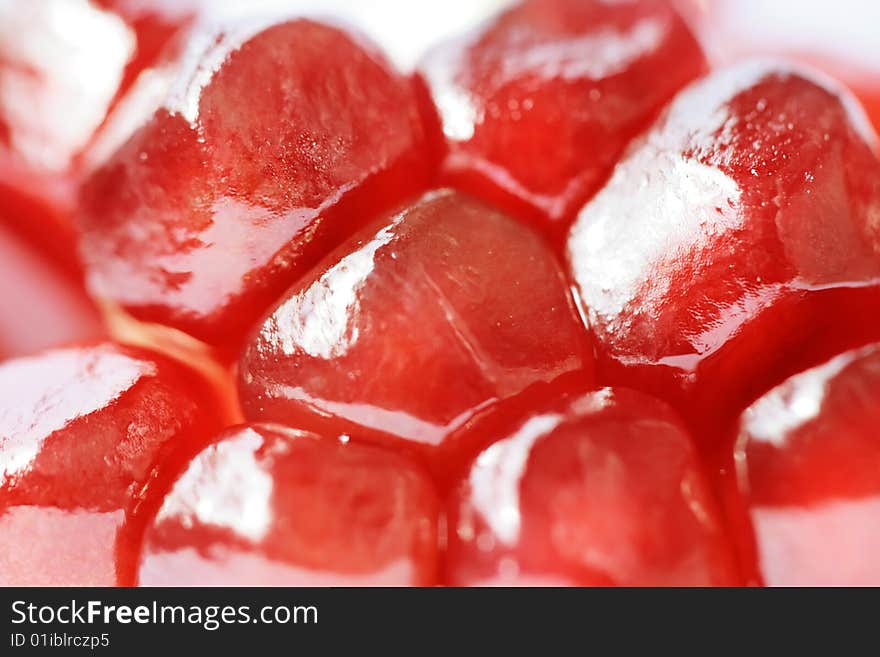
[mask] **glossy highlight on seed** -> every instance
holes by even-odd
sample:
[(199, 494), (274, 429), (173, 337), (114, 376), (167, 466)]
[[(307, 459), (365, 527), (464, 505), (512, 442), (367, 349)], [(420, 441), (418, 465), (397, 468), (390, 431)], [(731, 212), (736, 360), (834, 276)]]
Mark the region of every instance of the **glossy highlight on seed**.
[(80, 157), (104, 119), (121, 85), (124, 72), (135, 48), (135, 38), (128, 26), (120, 17), (85, 0), (46, 0), (42, 2), (0, 2), (0, 221), (36, 245), (72, 272), (80, 272), (75, 249), (76, 238), (72, 218)]

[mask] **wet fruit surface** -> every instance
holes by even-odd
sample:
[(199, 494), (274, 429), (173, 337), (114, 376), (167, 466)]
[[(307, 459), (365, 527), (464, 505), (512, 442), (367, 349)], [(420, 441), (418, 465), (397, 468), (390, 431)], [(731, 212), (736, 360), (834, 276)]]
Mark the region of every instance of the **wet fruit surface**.
[[(215, 431), (224, 421), (205, 385), (181, 366), (146, 352), (104, 343), (49, 351), (35, 356), (7, 361), (0, 366), (0, 396), (5, 401), (0, 409), (0, 581), (5, 585), (112, 585), (116, 583), (116, 541), (126, 513), (155, 460)], [(121, 543), (119, 550), (131, 548)]]
[[(256, 425), (229, 429), (192, 459), (166, 496), (161, 499), (157, 514), (148, 519), (138, 576), (141, 585), (428, 585), (436, 583), (436, 530), (438, 503), (429, 477), (407, 459), (378, 448), (322, 439), (313, 434), (277, 427)], [(164, 485), (161, 475), (151, 484), (155, 488)]]
[(737, 583), (732, 558), (692, 443), (682, 423), (666, 405), (642, 394), (620, 389), (602, 389), (591, 393), (569, 387), (524, 396), (468, 429), (497, 440), (477, 457), (449, 501), (447, 576), (451, 583), (501, 585), (702, 585)]
[(563, 229), (579, 206), (601, 183), (626, 143), (652, 119), (665, 101), (705, 69), (703, 58), (696, 40), (668, 3), (649, 0), (609, 3), (592, 0), (528, 0), (514, 6), (465, 39), (453, 41), (429, 54), (420, 69), (436, 103), (450, 151), (444, 166), (448, 179), (472, 192), (517, 210), (554, 235)]
[(413, 88), (368, 44), (337, 29), (304, 19), (255, 28), (248, 22), (195, 37), (177, 87), (166, 104), (86, 184), (83, 196), (83, 248), (93, 292), (123, 305), (140, 318), (170, 324), (211, 343), (235, 347), (242, 332), (299, 273), (376, 211), (402, 201), (424, 183), (430, 161)]
[(880, 237), (875, 224), (880, 208), (880, 164), (868, 145), (876, 139), (850, 100), (791, 69), (750, 62), (714, 73), (679, 94), (665, 114), (617, 167), (607, 186), (583, 209), (568, 239), (569, 264), (598, 344), (601, 373), (610, 380), (652, 390), (675, 401), (696, 422), (712, 429), (791, 373), (853, 344), (863, 343), (878, 331), (875, 319), (880, 309)]
[(240, 363), (240, 396), (247, 418), (318, 430), (327, 435), (353, 434), (426, 451), (442, 450), (448, 434), (488, 403), (517, 393), (534, 383), (551, 380), (567, 372), (582, 370), (588, 380), (592, 378), (592, 353), (555, 259), (536, 234), (504, 215), (468, 197), (452, 191), (432, 192), (411, 206), (365, 229), (301, 279), (289, 292), (249, 340)]
[(740, 488), (752, 534), (743, 538), (743, 545), (756, 547), (757, 574), (766, 585), (880, 585), (880, 447), (880, 346), (843, 354), (818, 367), (796, 375), (757, 401), (743, 414), (737, 448)]

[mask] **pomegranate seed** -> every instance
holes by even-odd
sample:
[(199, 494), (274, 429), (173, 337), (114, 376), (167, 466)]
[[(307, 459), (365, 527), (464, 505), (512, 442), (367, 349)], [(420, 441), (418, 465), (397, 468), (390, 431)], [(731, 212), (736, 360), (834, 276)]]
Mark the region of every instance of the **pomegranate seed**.
[(598, 345), (600, 369), (608, 381), (651, 391), (672, 401), (705, 431), (706, 440), (717, 443), (723, 421), (733, 422), (744, 406), (785, 377), (836, 352), (879, 337), (880, 287), (880, 238), (874, 218), (880, 210), (880, 163), (867, 144), (875, 138), (851, 98), (794, 70), (755, 62), (713, 73), (680, 93), (654, 127), (629, 152), (603, 190), (583, 209), (569, 236), (569, 263)]
[(303, 19), (274, 24), (257, 33), (248, 22), (212, 35), (197, 33), (186, 61), (192, 66), (191, 78), (183, 77), (178, 92), (85, 185), (83, 196), (83, 249), (93, 293), (116, 301), (139, 318), (171, 325), (219, 347), (236, 348), (243, 332), (298, 275), (376, 211), (402, 201), (424, 183), (428, 169), (427, 146), (412, 85), (394, 71), (369, 44), (338, 29)]
[(655, 0), (615, 3), (592, 0), (528, 0), (515, 5), (468, 38), (455, 40), (429, 53), (420, 70), (438, 109), (449, 148), (444, 170), (449, 181), (531, 219), (551, 235), (561, 235), (577, 209), (602, 182), (627, 142), (652, 119), (658, 110), (678, 89), (704, 71), (705, 63), (700, 48), (683, 21), (666, 2)]
[(742, 510), (747, 515), (743, 526), (747, 532), (740, 541), (747, 555), (752, 549), (759, 580), (766, 584), (806, 586), (821, 585), (880, 585), (880, 374), (880, 344), (844, 354), (793, 377), (755, 402), (742, 416), (737, 453)]
[(448, 509), (450, 530), (447, 575), (454, 584), (534, 585), (730, 585), (738, 582), (713, 503), (690, 438), (679, 419), (664, 403), (642, 394), (622, 389), (606, 389), (590, 392), (569, 384), (522, 395), (467, 429), (492, 444), (478, 456), (451, 496)]
[(279, 427), (254, 425), (235, 427), (224, 432), (190, 461), (175, 482), (159, 467), (144, 502), (144, 510), (134, 516), (145, 535), (137, 573), (141, 585), (283, 585), (292, 586), (363, 585), (428, 585), (436, 583), (436, 530), (438, 505), (432, 483), (419, 468), (401, 456), (377, 448), (322, 439), (313, 434)]
[(125, 553), (129, 548), (119, 537), (125, 517), (147, 476), (154, 461), (209, 435), (222, 426), (223, 416), (206, 384), (178, 364), (141, 350), (105, 343), (48, 351), (36, 356), (7, 361), (0, 366), (0, 396), (5, 401), (0, 410), (0, 582), (4, 585), (112, 585), (117, 582), (116, 549)]
[(72, 220), (78, 179), (82, 172), (80, 161), (113, 104), (148, 62), (138, 54), (141, 46), (131, 25), (117, 15), (86, 0), (42, 0), (38, 2), (4, 2), (0, 8), (0, 214), (3, 220), (73, 271), (80, 271), (75, 249), (76, 237)]
[(579, 370), (587, 380), (592, 380), (592, 359), (585, 331), (577, 317), (559, 267), (550, 251), (533, 231), (480, 203), (453, 191), (431, 192), (415, 204), (364, 229), (293, 286), (260, 327), (251, 335), (240, 362), (240, 399), (248, 420), (271, 421), (334, 435), (362, 436), (432, 455), (437, 465), (444, 459), (448, 434), (493, 400), (514, 395), (530, 385)]

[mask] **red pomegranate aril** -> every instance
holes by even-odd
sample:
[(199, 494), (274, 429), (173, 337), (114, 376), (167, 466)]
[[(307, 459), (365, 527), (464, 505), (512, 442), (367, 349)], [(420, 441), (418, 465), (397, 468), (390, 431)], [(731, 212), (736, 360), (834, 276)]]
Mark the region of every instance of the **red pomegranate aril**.
[(117, 583), (117, 552), (131, 551), (120, 534), (127, 513), (156, 460), (216, 432), (224, 419), (211, 391), (200, 379), (179, 365), (151, 353), (106, 343), (48, 351), (32, 357), (10, 360), (0, 365), (0, 396), (5, 401), (0, 409), (0, 581), (4, 585), (113, 585)]
[(249, 420), (277, 422), (335, 436), (348, 434), (428, 454), (436, 468), (447, 458), (445, 441), (451, 432), (492, 401), (513, 395), (533, 384), (578, 371), (589, 383), (592, 379), (592, 352), (557, 262), (539, 236), (518, 222), (460, 193), (445, 190), (429, 193), (413, 205), (364, 229), (294, 285), (248, 340), (239, 365), (239, 392), (245, 415)]
[(755, 402), (741, 417), (737, 454), (740, 491), (739, 510), (742, 514), (740, 546), (754, 564), (758, 579), (765, 585), (815, 586), (880, 585), (880, 383), (880, 344), (839, 355), (826, 363), (796, 375)]
[(51, 261), (30, 243), (5, 225), (0, 218), (0, 300), (0, 359), (27, 354), (66, 343), (102, 338), (106, 335), (97, 309), (86, 295), (81, 283), (60, 265)]
[(210, 34), (197, 33), (183, 66), (193, 77), (180, 79), (177, 92), (85, 185), (83, 196), (83, 247), (92, 292), (120, 304), (137, 317), (177, 327), (228, 352), (238, 347), (242, 335), (292, 281), (337, 243), (379, 212), (404, 200), (426, 183), (431, 163), (412, 83), (397, 73), (364, 39), (312, 21), (296, 20), (270, 25), (257, 33), (249, 22)]
[(648, 390), (672, 401), (700, 430), (701, 440), (729, 455), (729, 446), (718, 438), (748, 403), (792, 374), (838, 352), (880, 338), (880, 236), (875, 225), (880, 208), (880, 163), (870, 147), (876, 138), (851, 98), (797, 70), (761, 63), (747, 63), (711, 74), (681, 92), (651, 130), (631, 148), (606, 185), (582, 211), (569, 236), (568, 258), (597, 346), (599, 369), (606, 381)]
[(450, 584), (465, 585), (738, 585), (734, 561), (689, 433), (673, 411), (659, 400), (626, 389), (579, 390), (568, 385), (553, 392), (553, 387), (512, 400), (466, 430), (491, 443), (475, 460), (450, 497), (448, 505), (449, 530), (446, 575)]
[(438, 501), (429, 477), (409, 459), (376, 447), (357, 445), (277, 426), (253, 425), (229, 428), (196, 455), (180, 473), (169, 473), (158, 467), (142, 506), (132, 519), (144, 537), (136, 574), (140, 585), (276, 585), (299, 586), (358, 585), (431, 585), (437, 583), (437, 539)]
[(529, 219), (553, 237), (561, 236), (579, 206), (599, 187), (628, 141), (645, 127), (674, 92), (706, 70), (704, 59), (695, 38), (667, 1), (645, 0), (609, 3), (596, 0), (526, 0), (505, 11), (471, 36), (451, 42), (429, 53), (419, 70), (438, 108), (449, 150), (443, 170), (448, 181)]

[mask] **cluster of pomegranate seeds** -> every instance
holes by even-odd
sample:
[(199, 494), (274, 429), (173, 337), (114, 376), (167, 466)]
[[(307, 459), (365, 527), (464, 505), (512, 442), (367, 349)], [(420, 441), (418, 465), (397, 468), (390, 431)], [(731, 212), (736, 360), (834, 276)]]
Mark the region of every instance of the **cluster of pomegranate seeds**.
[(196, 454), (175, 480), (160, 467), (141, 504), (152, 512), (132, 515), (136, 524), (146, 517), (145, 537), (136, 580), (143, 585), (276, 585), (299, 586), (353, 585), (436, 585), (438, 502), (433, 483), (421, 468), (402, 456), (381, 449), (322, 438), (314, 434), (271, 425), (252, 425), (230, 428)]
[(583, 201), (600, 185), (628, 140), (638, 133), (677, 90), (706, 69), (701, 49), (681, 18), (665, 0), (641, 0), (619, 3), (572, 0), (526, 0), (505, 12), (473, 34), (441, 46), (427, 56), (419, 69), (439, 112), (449, 152), (444, 163), (445, 180), (530, 218), (549, 235), (559, 235)]
[(82, 197), (82, 250), (89, 272), (90, 289), (97, 295), (121, 305), (139, 318), (171, 325), (233, 353), (243, 334), (273, 300), (326, 251), (373, 216), (426, 186), (432, 164), (413, 85), (361, 38), (310, 20), (293, 20), (258, 28), (246, 23), (197, 34), (184, 58), (182, 75), (168, 102), (84, 185)]
[[(880, 277), (880, 147), (859, 101), (830, 78), (779, 61), (726, 64), (742, 49), (705, 42), (725, 0), (526, 0), (511, 3), (469, 34), (434, 46), (405, 72), (344, 21), (316, 20), (307, 0), (271, 0), (269, 15), (248, 11), (246, 2), (138, 0), (0, 1), (0, 297), (0, 496), (0, 584), (582, 585), (877, 584), (880, 474), (880, 346)], [(379, 37), (399, 64), (406, 39)], [(869, 104), (880, 75), (855, 90)]]
[(351, 434), (431, 454), (434, 467), (457, 457), (461, 447), (449, 444), (448, 435), (489, 403), (514, 395), (532, 384), (577, 371), (592, 383), (592, 352), (554, 256), (537, 234), (501, 213), (459, 193), (446, 190), (431, 193), (354, 236), (293, 286), (248, 340), (240, 362), (239, 396), (247, 419), (282, 423), (335, 435)]
[(823, 364), (796, 375), (755, 402), (742, 416), (737, 451), (739, 483), (747, 518), (745, 535), (741, 539), (746, 555), (752, 547), (759, 579), (769, 585), (880, 585), (880, 526), (877, 521), (880, 505), (880, 345), (875, 345), (842, 354)]
[(154, 354), (109, 343), (63, 348), (0, 363), (0, 472), (0, 582), (4, 585), (112, 585), (116, 583), (116, 550), (132, 551), (121, 530), (157, 458), (172, 459), (175, 451), (184, 450), (224, 426), (225, 413), (209, 386), (182, 366)]

